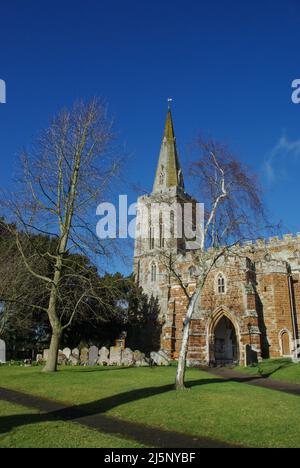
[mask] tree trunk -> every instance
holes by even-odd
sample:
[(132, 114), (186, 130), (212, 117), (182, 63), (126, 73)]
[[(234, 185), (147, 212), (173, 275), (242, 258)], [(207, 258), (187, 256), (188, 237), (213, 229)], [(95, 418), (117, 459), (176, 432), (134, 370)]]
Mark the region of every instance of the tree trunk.
[(194, 312), (195, 307), (199, 299), (201, 292), (200, 287), (193, 295), (190, 300), (187, 311), (186, 317), (184, 321), (184, 326), (182, 343), (179, 357), (178, 361), (178, 365), (176, 377), (176, 381), (175, 386), (176, 390), (181, 390), (185, 389), (185, 384), (184, 382), (185, 378), (186, 364), (186, 360), (188, 348), (189, 335), (190, 327), (191, 320)]
[(43, 372), (56, 372), (57, 370), (57, 360), (60, 342), (62, 334), (61, 328), (56, 330), (53, 330), (51, 340), (49, 352), (47, 361), (45, 366), (43, 370)]
[(56, 263), (56, 270), (54, 275), (54, 279), (49, 300), (48, 312), (47, 311), (52, 330), (52, 334), (48, 357), (46, 365), (43, 370), (43, 372), (56, 372), (57, 368), (57, 361), (60, 341), (62, 334), (63, 330), (59, 319), (56, 312), (58, 293), (58, 287), (61, 276), (61, 269), (62, 261), (59, 256)]

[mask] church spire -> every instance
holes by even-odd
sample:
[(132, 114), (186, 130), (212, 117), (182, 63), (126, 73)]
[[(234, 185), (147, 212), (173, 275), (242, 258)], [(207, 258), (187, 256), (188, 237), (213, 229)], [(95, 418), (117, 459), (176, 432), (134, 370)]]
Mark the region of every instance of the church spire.
[(165, 192), (172, 187), (176, 187), (184, 189), (184, 184), (179, 160), (176, 145), (176, 141), (173, 124), (171, 112), (169, 107), (164, 132), (155, 179), (153, 189), (153, 193), (160, 193)]

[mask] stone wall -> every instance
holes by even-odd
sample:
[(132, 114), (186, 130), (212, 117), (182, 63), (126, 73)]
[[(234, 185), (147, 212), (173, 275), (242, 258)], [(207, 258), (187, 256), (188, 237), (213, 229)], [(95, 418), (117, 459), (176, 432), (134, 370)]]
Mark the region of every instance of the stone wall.
[[(282, 239), (274, 238), (264, 241), (260, 240), (238, 247), (235, 252), (225, 260), (221, 259), (209, 276), (191, 326), (188, 360), (191, 365), (211, 363), (213, 355), (213, 343), (214, 327), (222, 316), (228, 317), (233, 324), (238, 338), (239, 354), (239, 362), (242, 364), (246, 362), (247, 349), (251, 348), (256, 354), (258, 359), (265, 357), (277, 358), (283, 355), (282, 342), (282, 334), (287, 333), (289, 338), (291, 356), (293, 351), (295, 335), (300, 333), (300, 234), (296, 236), (287, 235)], [(161, 304), (161, 315), (164, 319), (164, 324), (161, 342), (161, 346), (171, 358), (176, 359), (179, 353), (184, 319), (188, 302), (183, 290), (176, 281), (170, 281), (164, 268), (160, 265), (160, 274), (155, 290)], [(176, 267), (191, 294), (195, 288), (195, 279), (190, 275), (191, 267), (197, 267), (190, 252), (183, 255), (178, 255)], [(221, 295), (217, 290), (217, 280), (219, 273), (225, 277), (226, 293)], [(149, 259), (143, 258), (146, 265)]]

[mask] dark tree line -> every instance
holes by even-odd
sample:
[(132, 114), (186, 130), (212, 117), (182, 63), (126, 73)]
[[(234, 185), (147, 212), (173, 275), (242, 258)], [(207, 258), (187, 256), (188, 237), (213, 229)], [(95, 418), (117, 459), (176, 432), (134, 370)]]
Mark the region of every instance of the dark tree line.
[[(65, 262), (73, 273), (78, 269), (80, 274), (65, 275), (61, 289), (63, 300), (58, 302), (58, 313), (67, 320), (73, 313), (75, 306), (77, 310), (70, 325), (63, 335), (60, 346), (76, 347), (94, 344), (98, 346), (111, 346), (123, 331), (127, 333), (127, 346), (147, 353), (159, 348), (160, 328), (158, 303), (153, 297), (149, 299), (136, 284), (133, 277), (124, 277), (121, 273), (99, 275), (97, 269), (86, 256), (79, 254), (69, 254)], [(51, 335), (49, 319), (42, 309), (49, 302), (50, 292), (45, 283), (32, 276), (20, 258), (19, 253), (12, 235), (12, 227), (0, 220), (0, 337), (6, 340), (9, 358), (29, 358), (49, 346)], [(55, 243), (50, 236), (40, 234), (31, 236), (19, 234), (24, 249), (32, 267), (42, 275), (53, 275), (53, 263), (48, 261), (48, 256), (37, 255), (36, 252), (55, 252)], [(87, 293), (84, 301), (77, 300), (85, 294), (87, 282), (89, 287), (88, 291), (97, 291), (97, 297)]]

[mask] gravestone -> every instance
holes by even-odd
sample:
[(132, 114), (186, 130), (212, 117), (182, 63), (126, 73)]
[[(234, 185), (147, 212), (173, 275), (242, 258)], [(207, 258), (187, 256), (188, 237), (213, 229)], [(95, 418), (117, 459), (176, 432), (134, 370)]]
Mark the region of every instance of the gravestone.
[(147, 359), (146, 358), (136, 361), (134, 365), (136, 366), (134, 367), (149, 367), (150, 365)]
[(122, 354), (122, 350), (121, 348), (111, 347), (110, 350), (110, 354), (109, 365), (112, 366), (117, 365), (115, 366), (120, 366), (121, 364)]
[(144, 367), (149, 366), (149, 362), (146, 359), (145, 354), (137, 350), (133, 352), (134, 365), (137, 367)]
[(89, 349), (89, 358), (88, 362), (89, 366), (93, 366), (97, 364), (98, 357), (99, 353), (99, 349), (95, 346), (91, 346)]
[(125, 348), (125, 349), (122, 353), (122, 360), (121, 362), (122, 366), (129, 367), (133, 365), (134, 364), (133, 353), (131, 349), (129, 348)]
[(41, 354), (37, 354), (36, 358), (36, 362), (40, 364), (41, 363), (43, 362), (43, 355)]
[(68, 361), (71, 355), (71, 349), (69, 348), (64, 348), (62, 352), (63, 352), (63, 353), (66, 357), (68, 359)]
[(66, 364), (68, 359), (67, 358), (65, 354), (60, 350), (58, 354), (57, 364), (58, 363), (60, 365), (64, 365)]
[(159, 352), (151, 352), (150, 356), (153, 362), (158, 366), (169, 366), (170, 362), (168, 357), (165, 352), (161, 351), (157, 351)]
[(49, 353), (49, 349), (45, 349), (43, 352), (43, 361), (47, 362), (46, 361), (48, 360)]
[(101, 366), (105, 366), (109, 364), (109, 351), (106, 347), (102, 347), (99, 352), (99, 356), (98, 359), (97, 364)]
[(0, 339), (0, 363), (6, 363), (6, 345), (5, 341), (4, 341)]
[(81, 350), (80, 357), (80, 361), (81, 365), (88, 365), (89, 359), (89, 350), (86, 348), (82, 348)]
[(133, 358), (135, 362), (144, 359), (145, 356), (146, 355), (138, 350), (137, 350), (133, 352)]
[(69, 363), (73, 366), (77, 366), (79, 363), (79, 357), (77, 357), (72, 354), (69, 359)]
[(77, 366), (79, 364), (80, 360), (80, 353), (78, 348), (74, 348), (71, 353), (69, 360), (72, 366)]
[(79, 359), (80, 355), (79, 349), (78, 348), (74, 348), (72, 351), (72, 356), (78, 359)]

